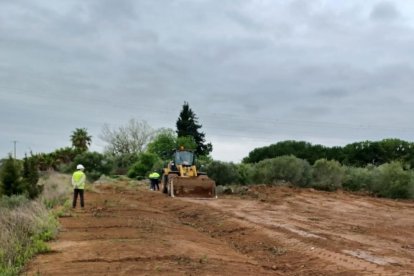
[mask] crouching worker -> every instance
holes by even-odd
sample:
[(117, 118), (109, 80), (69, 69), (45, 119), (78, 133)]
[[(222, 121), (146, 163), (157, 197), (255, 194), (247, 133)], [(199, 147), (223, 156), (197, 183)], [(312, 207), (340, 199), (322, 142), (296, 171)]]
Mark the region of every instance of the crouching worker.
[(84, 172), (84, 166), (80, 164), (75, 168), (78, 170), (73, 173), (72, 178), (72, 185), (74, 189), (73, 202), (72, 207), (76, 209), (78, 194), (80, 197), (80, 202), (81, 208), (84, 208), (84, 191), (86, 179), (86, 176)]
[(150, 183), (151, 181), (151, 185), (150, 189), (153, 190), (159, 190), (159, 181), (160, 175), (155, 171), (154, 171), (149, 175)]

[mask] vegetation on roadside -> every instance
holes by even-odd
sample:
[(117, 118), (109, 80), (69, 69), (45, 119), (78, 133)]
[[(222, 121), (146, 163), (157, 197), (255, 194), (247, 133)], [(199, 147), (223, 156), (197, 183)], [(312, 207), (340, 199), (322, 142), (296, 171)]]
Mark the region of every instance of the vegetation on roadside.
[(264, 160), (255, 164), (235, 164), (231, 163), (214, 161), (207, 167), (207, 171), (210, 177), (214, 179), (218, 185), (243, 185), (251, 183), (274, 185), (292, 185), (298, 187), (314, 188), (319, 190), (334, 191), (338, 189), (342, 189), (350, 191), (358, 191), (381, 197), (410, 199), (414, 198), (414, 171), (405, 167), (403, 163), (396, 161), (378, 166), (371, 165), (364, 168), (341, 165), (338, 161), (333, 160), (321, 159), (317, 160), (312, 166), (305, 160), (292, 156), (283, 156)]
[(320, 145), (314, 145), (310, 143), (302, 141), (283, 141), (267, 146), (254, 149), (243, 160), (244, 163), (257, 163), (263, 160), (288, 155), (293, 155), (299, 158), (306, 160), (313, 165), (317, 160), (322, 159), (335, 160), (344, 165), (356, 167), (364, 167), (368, 165), (373, 165), (377, 166), (395, 161), (398, 161), (409, 167), (414, 168), (414, 143), (405, 141), (398, 139), (384, 139), (380, 141), (364, 141), (352, 143), (342, 147), (337, 146), (333, 147), (328, 147)]
[(138, 159), (130, 168), (127, 173), (128, 177), (138, 179), (142, 179), (146, 177), (150, 172), (152, 170), (158, 165), (158, 167), (162, 167), (161, 160), (156, 154), (150, 153), (141, 153), (138, 157)]
[(3, 196), (0, 200), (0, 275), (18, 275), (21, 270), (29, 259), (36, 254), (48, 252), (50, 249), (46, 242), (54, 238), (57, 233), (58, 227), (57, 217), (46, 207), (40, 199), (36, 200), (30, 200), (26, 197), (22, 195), (14, 196)]
[(42, 187), (37, 185), (39, 177), (38, 169), (34, 160), (26, 156), (23, 161), (16, 160), (9, 156), (4, 162), (0, 170), (0, 195), (5, 194), (3, 195), (9, 196), (23, 194), (27, 197), (31, 199), (35, 198), (41, 193)]
[(69, 185), (69, 177), (67, 176), (61, 181), (55, 182), (55, 177), (45, 176), (40, 179), (38, 168), (34, 159), (26, 156), (23, 161), (15, 160), (10, 157), (3, 162), (0, 171), (0, 271), (0, 275), (18, 275), (20, 271), (27, 261), (35, 254), (46, 252), (50, 249), (45, 242), (52, 239), (57, 233), (58, 225), (57, 218), (57, 214), (50, 209), (63, 202), (67, 197), (67, 188), (62, 188)]

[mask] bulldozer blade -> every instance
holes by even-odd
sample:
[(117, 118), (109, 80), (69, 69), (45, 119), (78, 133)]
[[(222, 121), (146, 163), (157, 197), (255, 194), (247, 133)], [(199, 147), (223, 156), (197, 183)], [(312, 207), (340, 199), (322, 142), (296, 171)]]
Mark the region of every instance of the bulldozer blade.
[(216, 198), (216, 193), (215, 188), (216, 186), (214, 181), (209, 178), (205, 176), (201, 176), (197, 177), (174, 177), (171, 181), (171, 197), (188, 197), (209, 198)]

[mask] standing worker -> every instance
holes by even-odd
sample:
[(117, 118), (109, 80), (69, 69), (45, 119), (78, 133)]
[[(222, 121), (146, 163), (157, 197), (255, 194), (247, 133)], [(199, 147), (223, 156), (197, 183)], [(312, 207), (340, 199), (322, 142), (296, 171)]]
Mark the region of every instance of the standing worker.
[(159, 190), (159, 181), (160, 175), (155, 171), (153, 171), (149, 176), (149, 177), (151, 184), (151, 188), (149, 189), (154, 190)]
[(76, 208), (78, 195), (80, 195), (80, 202), (81, 208), (84, 208), (84, 189), (86, 180), (86, 176), (84, 172), (84, 166), (80, 164), (75, 168), (78, 170), (73, 173), (72, 180), (72, 185), (74, 189), (73, 203), (71, 207)]

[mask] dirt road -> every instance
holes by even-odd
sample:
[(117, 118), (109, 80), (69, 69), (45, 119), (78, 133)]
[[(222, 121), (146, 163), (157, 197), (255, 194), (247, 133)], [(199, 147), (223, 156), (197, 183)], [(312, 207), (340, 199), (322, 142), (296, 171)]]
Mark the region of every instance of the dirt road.
[(253, 188), (244, 196), (229, 196), (215, 200), (207, 200), (168, 198), (158, 192), (151, 192), (142, 187), (134, 187), (123, 183), (97, 185), (96, 192), (86, 193), (88, 207), (84, 212), (76, 211), (69, 216), (60, 219), (62, 226), (58, 239), (51, 243), (52, 253), (37, 256), (28, 266), (23, 275), (319, 275), (414, 275), (414, 202), (399, 202), (391, 200), (371, 198), (343, 193), (328, 193), (311, 190), (299, 190), (282, 187), (274, 188), (260, 186)]

